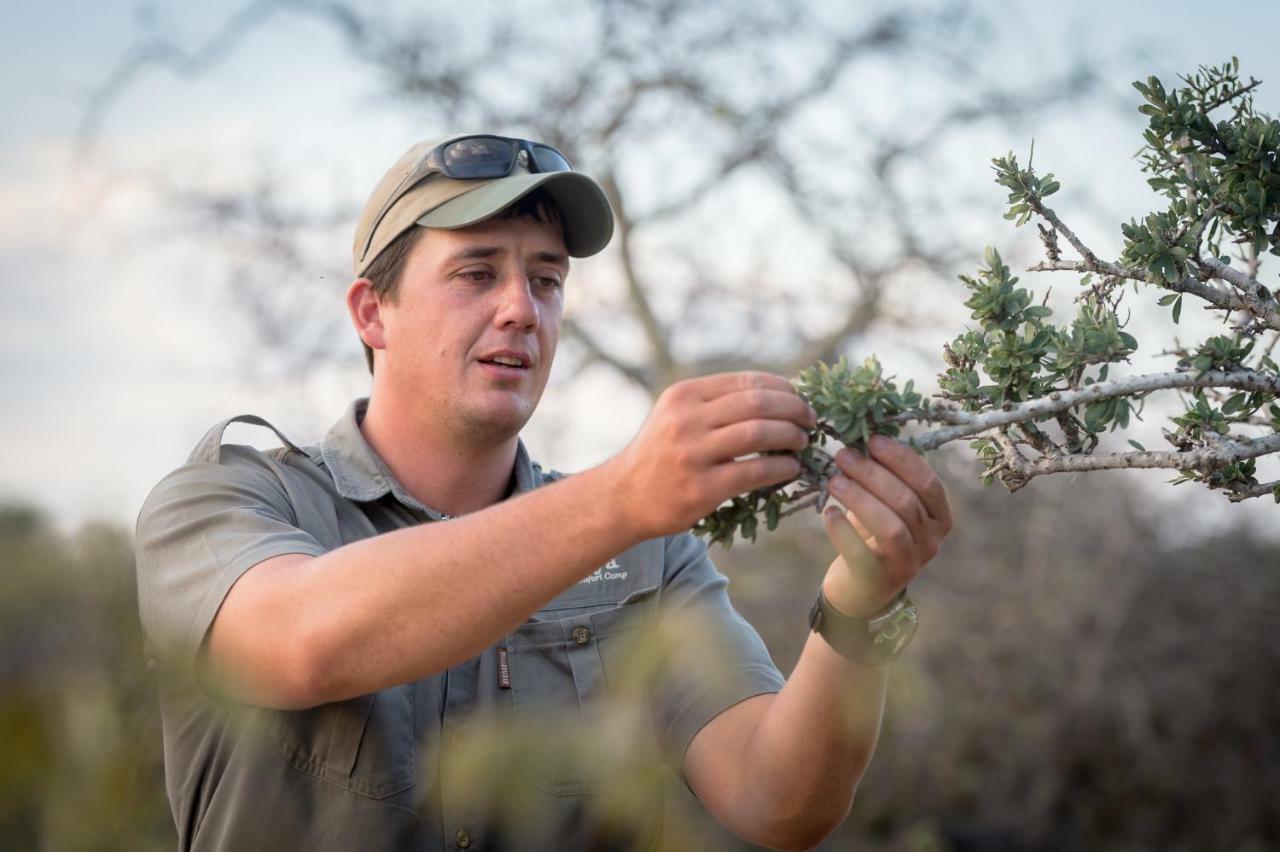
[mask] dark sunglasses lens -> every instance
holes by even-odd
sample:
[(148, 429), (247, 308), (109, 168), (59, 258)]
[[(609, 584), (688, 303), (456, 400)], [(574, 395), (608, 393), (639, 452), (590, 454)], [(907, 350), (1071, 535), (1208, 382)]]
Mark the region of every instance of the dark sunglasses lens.
[(538, 172), (572, 171), (571, 166), (565, 157), (557, 150), (548, 146), (539, 144), (531, 144), (534, 165)]
[(481, 136), (459, 140), (447, 146), (442, 153), (443, 170), (446, 175), (460, 179), (495, 178), (509, 174), (515, 162), (518, 147), (512, 141), (496, 137)]

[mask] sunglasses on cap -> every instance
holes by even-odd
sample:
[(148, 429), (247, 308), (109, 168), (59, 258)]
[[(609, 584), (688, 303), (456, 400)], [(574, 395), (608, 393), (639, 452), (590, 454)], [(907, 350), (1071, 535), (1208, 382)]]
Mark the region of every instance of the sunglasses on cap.
[(367, 253), (379, 223), (392, 206), (422, 180), (434, 174), (461, 180), (497, 179), (510, 175), (521, 160), (530, 173), (573, 171), (571, 165), (563, 154), (551, 146), (522, 139), (483, 134), (476, 134), (449, 140), (429, 150), (418, 163), (399, 183), (381, 207), (370, 228), (364, 249)]
[(520, 153), (525, 151), (528, 170), (532, 173), (571, 171), (571, 166), (563, 154), (551, 146), (527, 140), (490, 135), (473, 135), (450, 140), (432, 149), (425, 155), (421, 164), (414, 172), (423, 171), (413, 182), (435, 171), (452, 179), (491, 179), (504, 177), (510, 174), (519, 160)]

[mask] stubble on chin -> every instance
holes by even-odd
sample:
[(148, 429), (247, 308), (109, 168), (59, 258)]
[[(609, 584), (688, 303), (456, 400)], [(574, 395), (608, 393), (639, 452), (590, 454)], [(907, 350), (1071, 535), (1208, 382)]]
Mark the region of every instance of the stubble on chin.
[(527, 405), (502, 411), (490, 411), (461, 409), (455, 411), (450, 419), (455, 434), (461, 442), (480, 448), (484, 448), (496, 446), (518, 435), (531, 417), (539, 400), (533, 398)]

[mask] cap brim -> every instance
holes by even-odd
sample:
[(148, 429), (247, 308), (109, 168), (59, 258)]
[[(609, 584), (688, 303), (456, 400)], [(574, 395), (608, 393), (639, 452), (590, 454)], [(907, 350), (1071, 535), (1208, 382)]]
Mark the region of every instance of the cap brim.
[(554, 201), (564, 221), (566, 249), (571, 257), (586, 257), (601, 251), (610, 240), (613, 230), (613, 217), (608, 201), (600, 187), (586, 175), (568, 171), (530, 174), (515, 174), (483, 184), (436, 207), (417, 220), (417, 224), (427, 227), (449, 229), (466, 227), (489, 218), (536, 189), (543, 188)]

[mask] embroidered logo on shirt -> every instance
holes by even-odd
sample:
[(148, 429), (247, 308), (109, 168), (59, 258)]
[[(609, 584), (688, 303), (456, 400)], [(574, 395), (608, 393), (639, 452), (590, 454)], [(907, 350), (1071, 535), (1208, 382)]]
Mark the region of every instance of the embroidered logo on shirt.
[(628, 577), (628, 573), (618, 561), (616, 558), (611, 558), (606, 564), (598, 568), (589, 575), (579, 581), (579, 584), (587, 584), (599, 582), (602, 580), (624, 580)]

